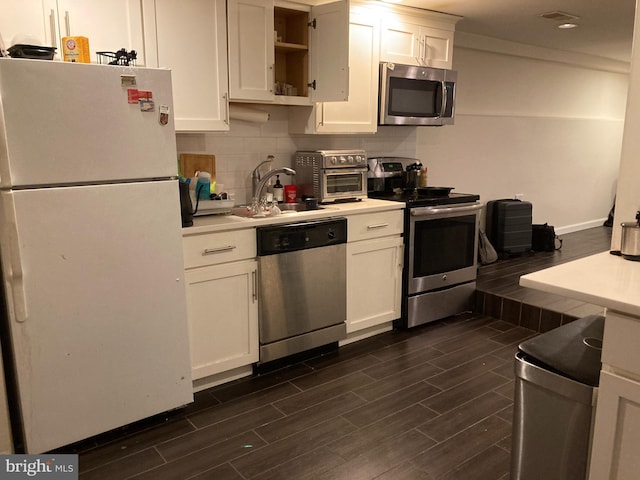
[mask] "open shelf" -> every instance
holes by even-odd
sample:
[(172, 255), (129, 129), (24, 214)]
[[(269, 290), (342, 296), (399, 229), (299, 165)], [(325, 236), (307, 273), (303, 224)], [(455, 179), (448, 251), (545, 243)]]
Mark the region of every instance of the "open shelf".
[(295, 90), (297, 94), (286, 96), (288, 104), (292, 104), (298, 97), (303, 104), (307, 104), (309, 95), (308, 79), (309, 57), (309, 12), (282, 7), (275, 7), (274, 14), (275, 71), (275, 82), (280, 85), (291, 85)]
[(282, 53), (291, 52), (295, 52), (308, 51), (308, 46), (299, 44), (280, 42), (276, 42), (275, 45), (276, 52), (284, 52)]

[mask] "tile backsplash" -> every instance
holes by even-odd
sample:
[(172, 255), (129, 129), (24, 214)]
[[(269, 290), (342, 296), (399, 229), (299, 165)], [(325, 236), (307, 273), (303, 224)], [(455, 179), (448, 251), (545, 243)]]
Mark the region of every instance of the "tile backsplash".
[[(379, 127), (378, 133), (371, 135), (293, 135), (288, 133), (288, 108), (305, 108), (307, 107), (257, 106), (255, 108), (267, 111), (271, 118), (265, 123), (253, 123), (234, 120), (231, 124), (231, 131), (222, 133), (180, 133), (176, 135), (178, 153), (214, 154), (216, 158), (216, 181), (224, 186), (224, 190), (231, 194), (238, 204), (249, 202), (251, 195), (251, 171), (270, 154), (275, 156), (274, 167), (291, 166), (296, 151), (301, 150), (334, 149), (364, 149), (369, 157), (382, 155), (416, 157), (416, 127)], [(289, 176), (281, 179), (284, 184), (289, 183)]]

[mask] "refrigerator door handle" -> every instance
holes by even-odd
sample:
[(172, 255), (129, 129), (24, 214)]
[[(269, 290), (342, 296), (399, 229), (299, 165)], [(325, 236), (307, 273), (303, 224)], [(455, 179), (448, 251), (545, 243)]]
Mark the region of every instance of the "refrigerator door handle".
[(20, 250), (17, 232), (14, 228), (9, 228), (10, 260), (9, 284), (11, 291), (11, 295), (15, 317), (15, 320), (20, 323), (24, 322), (28, 317), (24, 284), (24, 273), (22, 268)]
[(71, 35), (70, 20), (70, 16), (69, 11), (65, 11), (65, 18), (66, 36), (70, 36)]
[(57, 36), (56, 27), (56, 23), (55, 10), (51, 9), (49, 18), (50, 22), (51, 36), (51, 41), (52, 47), (57, 48), (57, 42), (56, 38)]

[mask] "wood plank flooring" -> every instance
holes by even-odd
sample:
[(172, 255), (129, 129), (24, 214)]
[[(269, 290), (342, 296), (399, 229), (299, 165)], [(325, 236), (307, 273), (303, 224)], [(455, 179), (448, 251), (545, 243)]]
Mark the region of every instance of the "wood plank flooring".
[[(60, 451), (80, 453), (80, 478), (84, 480), (110, 479), (321, 480), (436, 480), (507, 480), (509, 475), (513, 387), (513, 356), (520, 342), (537, 334), (529, 328), (479, 313), (468, 313), (407, 331), (391, 331), (275, 370), (197, 393), (193, 405), (76, 444)], [(481, 284), (487, 293), (512, 294), (519, 291), (517, 280), (523, 271), (532, 271), (600, 249), (607, 232), (601, 231), (567, 237), (562, 251), (499, 262), (481, 269)]]
[(465, 314), (409, 331), (392, 331), (267, 373), (198, 393), (194, 404), (181, 411), (92, 440), (93, 444), (79, 444), (81, 479), (213, 479), (228, 480), (325, 479), (463, 479), (494, 480), (508, 477), (513, 389), (512, 360), (518, 343), (536, 333), (483, 315)]

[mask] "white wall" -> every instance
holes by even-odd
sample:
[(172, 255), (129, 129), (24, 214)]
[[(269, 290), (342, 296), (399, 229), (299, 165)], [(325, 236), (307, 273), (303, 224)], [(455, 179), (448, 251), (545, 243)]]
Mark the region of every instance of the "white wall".
[[(250, 200), (250, 175), (253, 168), (270, 154), (276, 155), (276, 165), (290, 166), (295, 150), (325, 148), (364, 148), (369, 155), (396, 155), (420, 158), (429, 169), (429, 184), (439, 186), (453, 186), (457, 192), (479, 193), (483, 202), (523, 194), (533, 205), (535, 223), (551, 223), (561, 233), (602, 224), (613, 202), (619, 165), (628, 76), (607, 65), (601, 70), (592, 57), (578, 66), (560, 52), (552, 50), (547, 60), (528, 58), (510, 53), (491, 53), (466, 46), (478, 44), (476, 37), (457, 46), (454, 51), (454, 67), (458, 72), (458, 95), (456, 125), (441, 127), (381, 127), (376, 135), (289, 135), (287, 107), (255, 106), (271, 113), (271, 120), (263, 125), (235, 121), (229, 133), (177, 134), (178, 151), (188, 153), (212, 153), (216, 155), (217, 180), (242, 203)], [(527, 47), (526, 55), (537, 52), (544, 58), (544, 50)]]
[[(640, 210), (640, 190), (638, 183), (640, 176), (640, 136), (638, 132), (640, 125), (640, 29), (635, 28), (634, 35), (628, 99), (620, 164), (620, 180), (618, 186), (615, 217), (611, 248), (619, 251), (621, 244), (621, 222), (634, 222), (636, 211)], [(640, 25), (640, 8), (636, 8), (635, 26)]]
[(429, 183), (433, 185), (454, 186), (457, 191), (478, 192), (484, 202), (499, 198), (512, 198), (518, 193), (533, 204), (534, 223), (549, 223), (562, 233), (602, 224), (612, 204), (615, 193), (620, 153), (628, 76), (624, 74), (550, 61), (482, 51), (464, 47), (455, 47), (454, 52), (454, 68), (459, 72), (456, 126), (433, 129), (420, 128), (417, 137), (417, 154), (429, 168)]

